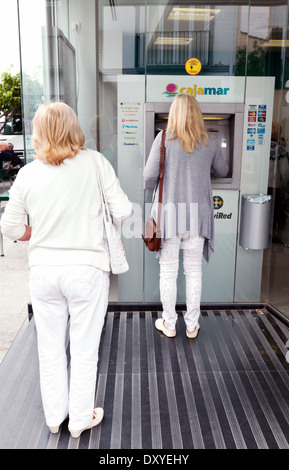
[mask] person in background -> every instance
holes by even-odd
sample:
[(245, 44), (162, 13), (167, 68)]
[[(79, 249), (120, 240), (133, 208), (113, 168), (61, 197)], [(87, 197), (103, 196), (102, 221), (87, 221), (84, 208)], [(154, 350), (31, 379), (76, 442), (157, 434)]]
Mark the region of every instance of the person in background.
[(0, 142), (0, 169), (2, 169), (5, 167), (7, 170), (12, 159), (12, 154), (10, 150), (9, 151), (7, 142)]
[(19, 156), (14, 152), (14, 146), (12, 143), (8, 142), (7, 144), (9, 152), (10, 152), (12, 157), (10, 162), (9, 163), (9, 169), (10, 179), (13, 180), (14, 180), (19, 170), (23, 165), (21, 160)]
[(14, 149), (14, 145), (12, 143), (8, 142), (7, 147), (8, 145), (8, 150), (9, 150), (12, 156), (12, 159), (10, 164), (10, 168), (15, 169), (20, 169), (23, 165), (21, 160), (19, 156), (15, 153)]
[[(30, 294), (37, 332), (42, 400), (47, 424), (52, 433), (57, 433), (62, 422), (69, 416), (68, 427), (72, 437), (77, 438), (84, 430), (92, 428), (102, 421), (104, 412), (102, 408), (94, 408), (94, 402), (99, 344), (108, 301), (110, 263), (106, 242), (104, 238), (101, 202), (97, 176), (92, 156), (98, 161), (107, 198), (113, 219), (118, 223), (130, 215), (132, 205), (123, 191), (112, 167), (102, 154), (96, 151), (87, 151), (84, 146), (84, 136), (74, 111), (64, 103), (54, 102), (40, 106), (34, 118), (32, 141), (35, 152), (35, 160), (21, 168), (10, 191), (10, 197), (1, 220), (2, 233), (14, 240), (29, 241), (28, 250), (30, 273)], [(67, 368), (66, 335), (69, 319), (69, 326), (71, 366), (70, 385)], [(32, 222), (31, 226), (26, 224), (27, 214)]]
[[(208, 262), (214, 249), (214, 232), (213, 201), (211, 183), (211, 168), (217, 177), (225, 177), (228, 171), (228, 165), (223, 159), (220, 147), (215, 137), (205, 130), (203, 118), (198, 104), (193, 96), (185, 94), (180, 94), (175, 97), (170, 109), (166, 134), (166, 147), (161, 225), (162, 245), (159, 255), (160, 269), (160, 295), (163, 309), (162, 318), (156, 319), (155, 327), (169, 337), (175, 337), (177, 315), (176, 311), (177, 283), (179, 260), (179, 249), (183, 247), (183, 261), (186, 284), (186, 311), (184, 318), (186, 325), (186, 334), (188, 338), (194, 338), (198, 335), (202, 281), (202, 256)], [(160, 149), (162, 132), (159, 132), (154, 141), (144, 171), (144, 180), (155, 184), (158, 180), (160, 164)], [(157, 208), (153, 208), (152, 214), (157, 214)], [(157, 191), (154, 201), (158, 201)]]

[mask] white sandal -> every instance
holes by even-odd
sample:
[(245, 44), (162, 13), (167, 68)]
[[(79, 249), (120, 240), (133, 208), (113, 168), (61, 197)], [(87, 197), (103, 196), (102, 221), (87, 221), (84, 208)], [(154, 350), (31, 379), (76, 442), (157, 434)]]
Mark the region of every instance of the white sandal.
[(157, 330), (161, 331), (168, 337), (175, 337), (176, 335), (176, 330), (172, 330), (167, 328), (165, 324), (165, 322), (163, 318), (158, 318), (155, 322), (155, 326)]
[(59, 426), (51, 427), (49, 427), (50, 432), (53, 434), (55, 434), (59, 432), (60, 424)]
[(93, 411), (93, 418), (91, 423), (86, 427), (80, 430), (74, 431), (70, 430), (71, 436), (74, 438), (78, 438), (81, 434), (83, 431), (88, 430), (94, 427), (99, 424), (102, 420), (104, 415), (104, 410), (101, 408), (95, 408)]
[(199, 323), (198, 323), (195, 328), (194, 328), (192, 332), (188, 332), (190, 331), (186, 330), (186, 336), (189, 338), (196, 338), (198, 334), (200, 327)]

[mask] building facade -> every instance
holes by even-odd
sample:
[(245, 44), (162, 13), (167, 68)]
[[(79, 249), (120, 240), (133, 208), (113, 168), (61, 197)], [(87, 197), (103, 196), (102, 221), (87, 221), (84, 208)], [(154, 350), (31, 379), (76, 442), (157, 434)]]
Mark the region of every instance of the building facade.
[[(112, 279), (110, 300), (118, 302), (159, 302), (158, 279), (158, 263), (153, 254), (147, 252), (142, 241), (143, 223), (149, 211), (153, 188), (143, 186), (142, 173), (150, 144), (156, 132), (164, 126), (171, 101), (176, 93), (192, 93), (199, 102), (209, 130), (217, 133), (222, 149), (231, 169), (226, 180), (213, 182), (216, 237), (216, 251), (212, 262), (204, 266), (202, 303), (241, 304), (267, 303), (289, 317), (289, 172), (288, 168), (289, 130), (288, 4), (287, 0), (186, 1), (118, 0), (18, 0), (20, 35), (26, 163), (33, 159), (31, 140), (31, 122), (38, 105), (51, 100), (63, 100), (76, 111), (86, 138), (86, 145), (103, 153), (113, 165), (124, 189), (134, 204), (133, 218), (123, 229), (123, 239), (130, 267), (130, 272)], [(247, 194), (253, 196), (258, 217), (252, 227), (244, 225), (244, 208)], [(184, 280), (180, 269), (178, 302), (184, 302)], [(251, 229), (253, 244), (245, 242), (242, 233), (248, 234)], [(258, 239), (265, 234), (269, 241), (263, 245)]]

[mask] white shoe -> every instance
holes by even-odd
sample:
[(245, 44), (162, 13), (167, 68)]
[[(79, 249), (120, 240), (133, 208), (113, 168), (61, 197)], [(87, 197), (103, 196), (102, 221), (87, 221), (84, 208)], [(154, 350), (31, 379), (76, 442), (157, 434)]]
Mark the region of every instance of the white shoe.
[(157, 330), (161, 331), (168, 337), (175, 337), (176, 335), (176, 330), (173, 330), (169, 329), (165, 326), (165, 322), (163, 318), (158, 318), (155, 322), (155, 326)]
[[(52, 427), (49, 427), (50, 432), (53, 434), (54, 434), (58, 433), (60, 428), (61, 424), (60, 425)], [(68, 417), (64, 418), (67, 419), (67, 418)]]
[(188, 332), (190, 331), (186, 330), (186, 336), (189, 338), (196, 338), (198, 334), (200, 327), (199, 323), (198, 323), (195, 328), (194, 328), (192, 332)]
[(53, 427), (49, 427), (50, 432), (53, 434), (55, 434), (59, 432), (59, 430), (60, 426), (57, 426)]
[(91, 423), (86, 427), (80, 430), (75, 431), (71, 430), (70, 431), (72, 437), (74, 438), (78, 438), (81, 434), (83, 431), (88, 430), (94, 427), (99, 424), (102, 420), (104, 415), (104, 410), (101, 408), (95, 408), (93, 411), (93, 418)]

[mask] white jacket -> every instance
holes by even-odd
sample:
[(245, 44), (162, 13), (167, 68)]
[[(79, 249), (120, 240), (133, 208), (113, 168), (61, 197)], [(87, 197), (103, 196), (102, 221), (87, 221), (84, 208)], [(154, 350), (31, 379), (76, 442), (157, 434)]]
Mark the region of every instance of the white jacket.
[(106, 271), (110, 271), (107, 246), (103, 236), (102, 210), (96, 170), (92, 158), (97, 158), (99, 167), (102, 173), (103, 182), (112, 217), (118, 221), (129, 216), (132, 209), (132, 205), (123, 191), (111, 165), (100, 152), (81, 150), (75, 158), (68, 158), (59, 166), (45, 164), (37, 159), (23, 167), (19, 172), (10, 192), (10, 197), (1, 220), (1, 226), (3, 234), (14, 240), (21, 238), (25, 231), (25, 224), (29, 214), (29, 222), (32, 227), (32, 233), (28, 248), (29, 266), (36, 265), (70, 265), (81, 264), (92, 265)]

